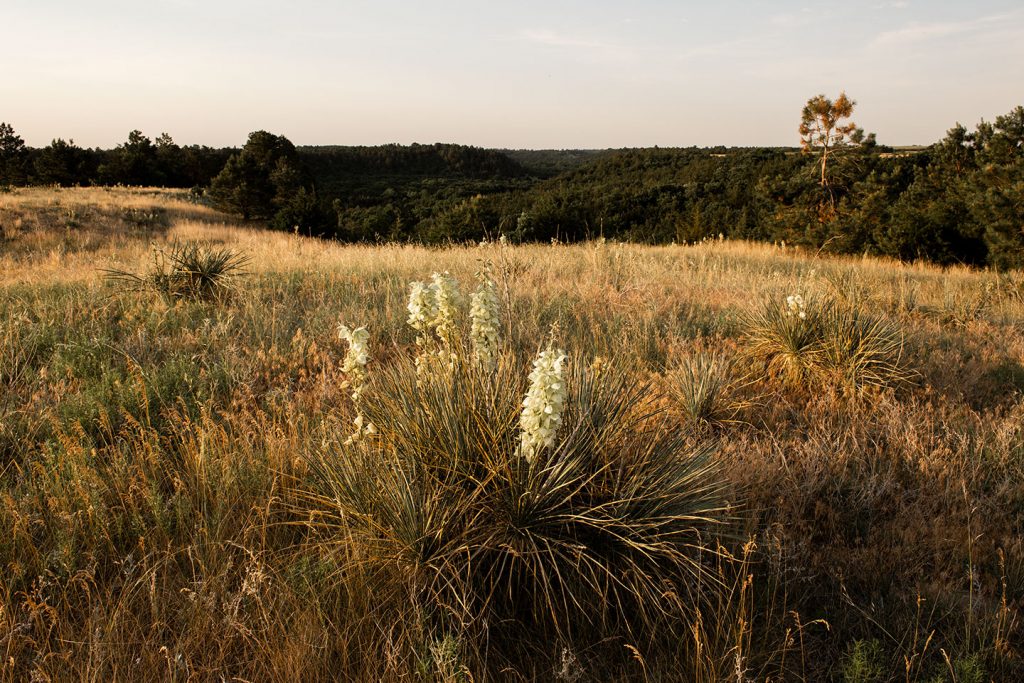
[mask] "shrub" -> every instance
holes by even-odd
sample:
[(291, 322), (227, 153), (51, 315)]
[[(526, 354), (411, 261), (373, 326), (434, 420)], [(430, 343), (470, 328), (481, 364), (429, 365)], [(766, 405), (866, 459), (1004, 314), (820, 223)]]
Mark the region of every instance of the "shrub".
[(675, 404), (689, 424), (699, 427), (718, 427), (737, 420), (739, 412), (747, 405), (734, 396), (740, 384), (734, 374), (734, 362), (718, 353), (707, 353), (701, 352), (685, 357), (676, 369), (667, 376), (667, 388)]
[(377, 603), (421, 624), (426, 642), (453, 629), (486, 624), (527, 626), (541, 634), (567, 636), (590, 628), (606, 632), (656, 624), (669, 613), (684, 614), (700, 600), (699, 582), (708, 580), (697, 556), (705, 534), (724, 518), (723, 480), (707, 448), (689, 448), (679, 423), (658, 420), (651, 389), (612, 367), (590, 368), (578, 358), (569, 359), (564, 413), (555, 443), (524, 456), (519, 430), (525, 375), (508, 356), (501, 356), (493, 372), (470, 362), (458, 362), (452, 370), (418, 374), (414, 362), (404, 359), (377, 371), (361, 398), (361, 406), (379, 433), (373, 438), (334, 447), (311, 459), (316, 490), (310, 519), (321, 520), (326, 543), (344, 547), (349, 541), (378, 592)]
[(157, 292), (170, 301), (185, 300), (209, 300), (218, 298), (229, 290), (229, 280), (241, 274), (248, 261), (247, 257), (229, 249), (215, 249), (192, 242), (182, 244), (174, 243), (168, 250), (158, 249), (154, 251), (153, 263), (148, 273), (140, 275), (124, 271), (106, 270), (108, 279), (126, 285), (131, 289)]
[(843, 683), (875, 683), (881, 680), (884, 672), (883, 665), (883, 655), (880, 643), (876, 640), (865, 641), (857, 640), (850, 647), (842, 662), (841, 669)]
[(798, 383), (807, 378), (817, 363), (817, 357), (820, 352), (822, 308), (814, 298), (806, 302), (800, 295), (790, 295), (783, 307), (774, 301), (768, 301), (761, 309), (750, 314), (746, 320), (747, 334), (750, 352), (764, 361), (770, 374), (781, 374), (789, 381)]
[(784, 306), (772, 301), (746, 318), (747, 336), (750, 353), (764, 362), (769, 373), (778, 374), (796, 384), (813, 381), (830, 382), (855, 393), (897, 385), (910, 380), (914, 375), (905, 365), (903, 351), (903, 335), (898, 327), (884, 319), (865, 313), (860, 305), (829, 298), (811, 300), (807, 303), (792, 295)]

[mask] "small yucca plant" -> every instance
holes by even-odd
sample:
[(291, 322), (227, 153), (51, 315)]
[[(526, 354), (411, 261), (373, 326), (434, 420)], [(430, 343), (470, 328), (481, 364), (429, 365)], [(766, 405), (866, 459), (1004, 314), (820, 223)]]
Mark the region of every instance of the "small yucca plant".
[(907, 368), (904, 361), (904, 340), (901, 331), (883, 318), (872, 316), (853, 306), (832, 303), (824, 308), (821, 318), (821, 335), (819, 359), (823, 372), (830, 375), (843, 386), (856, 392), (896, 385), (909, 381), (913, 375)]
[(903, 352), (903, 336), (898, 327), (882, 318), (869, 315), (858, 305), (829, 298), (824, 298), (794, 307), (790, 301), (784, 306), (769, 301), (762, 310), (750, 316), (747, 322), (747, 336), (750, 352), (764, 361), (770, 373), (782, 375), (795, 383), (814, 381), (835, 382), (857, 393), (902, 383), (912, 378), (913, 373), (905, 367)]
[(316, 489), (307, 519), (318, 519), (326, 543), (352, 544), (385, 604), (423, 621), (432, 633), (473, 624), (515, 624), (546, 634), (568, 635), (579, 630), (615, 631), (682, 615), (700, 599), (696, 586), (707, 577), (698, 557), (706, 534), (725, 516), (724, 481), (707, 448), (692, 448), (678, 422), (659, 419), (650, 387), (607, 365), (594, 370), (578, 358), (567, 359), (565, 405), (555, 440), (524, 455), (520, 427), (526, 372), (507, 356), (500, 356), (493, 371), (462, 361), (449, 373), (417, 374), (415, 363), (403, 359), (375, 374), (363, 397), (363, 410), (377, 428), (377, 436), (311, 457)]
[(666, 385), (669, 393), (688, 424), (700, 428), (715, 428), (737, 421), (740, 413), (750, 403), (737, 398), (736, 392), (745, 384), (736, 374), (734, 361), (719, 353), (698, 352), (683, 358), (675, 369), (666, 376)]
[(771, 299), (760, 309), (749, 315), (746, 320), (747, 336), (750, 352), (764, 361), (770, 374), (780, 375), (790, 382), (799, 383), (809, 376), (817, 362), (817, 357), (820, 352), (822, 306), (816, 299), (805, 300), (799, 295), (790, 295), (783, 304)]
[(984, 318), (991, 310), (995, 303), (996, 284), (991, 281), (987, 281), (977, 286), (957, 286), (948, 282), (944, 283), (942, 314), (943, 318), (960, 326), (966, 326), (973, 322)]
[(126, 285), (132, 289), (143, 291), (155, 291), (171, 301), (182, 300), (212, 300), (228, 292), (230, 280), (243, 273), (248, 257), (226, 248), (217, 249), (193, 242), (172, 244), (168, 249), (155, 249), (151, 270), (141, 275), (124, 271), (106, 270), (107, 278)]

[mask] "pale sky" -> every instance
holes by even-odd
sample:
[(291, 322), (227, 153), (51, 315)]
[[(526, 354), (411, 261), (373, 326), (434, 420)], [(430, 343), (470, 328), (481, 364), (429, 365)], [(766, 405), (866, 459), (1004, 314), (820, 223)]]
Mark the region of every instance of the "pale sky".
[(796, 145), (800, 110), (806, 99), (821, 92), (833, 97), (842, 89), (858, 102), (853, 120), (887, 144), (928, 144), (958, 121), (970, 126), (1024, 104), (1024, 4), (1019, 0), (880, 0), (861, 2), (611, 1), (307, 0), (268, 2), (261, 0), (3, 0), (0, 45), (0, 115), (32, 146), (45, 146), (53, 137), (73, 138), (79, 145), (112, 147), (136, 127), (153, 138), (166, 130), (180, 143), (240, 147), (251, 130), (266, 129), (302, 144), (456, 143), (508, 148), (597, 148), (635, 146)]

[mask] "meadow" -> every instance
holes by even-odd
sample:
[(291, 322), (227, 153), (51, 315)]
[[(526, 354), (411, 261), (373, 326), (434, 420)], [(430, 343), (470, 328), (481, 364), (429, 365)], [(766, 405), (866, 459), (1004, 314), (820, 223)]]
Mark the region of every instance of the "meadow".
[[(0, 681), (222, 680), (227, 681), (420, 680), (984, 682), (1021, 680), (1024, 654), (1024, 274), (829, 255), (720, 238), (689, 245), (644, 246), (602, 240), (575, 244), (346, 245), (240, 224), (174, 190), (27, 188), (0, 193)], [(447, 324), (409, 325), (410, 283), (429, 283), (434, 273), (448, 273), (461, 290)], [(482, 363), (471, 328), (470, 295), (483, 278), (492, 281), (497, 314), (495, 357)], [(174, 288), (174, 256), (225, 255), (230, 265), (206, 290)], [(562, 418), (546, 444), (523, 447), (523, 399), (530, 394)], [(338, 334), (339, 323), (368, 332), (363, 358)], [(543, 350), (565, 358), (530, 375)], [(551, 378), (547, 394), (534, 392), (539, 375)]]

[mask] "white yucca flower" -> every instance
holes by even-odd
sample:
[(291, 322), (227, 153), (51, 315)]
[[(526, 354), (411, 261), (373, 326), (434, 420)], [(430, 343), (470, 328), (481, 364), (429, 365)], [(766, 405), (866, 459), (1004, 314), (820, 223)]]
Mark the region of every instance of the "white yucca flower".
[[(419, 349), (416, 360), (417, 370), (421, 374), (428, 371), (428, 367), (437, 359), (449, 367), (453, 367), (456, 359), (454, 351), (458, 332), (457, 328), (461, 298), (457, 280), (446, 272), (433, 274), (430, 283), (418, 282), (411, 283), (409, 301), (407, 307), (409, 314), (407, 321), (418, 333), (416, 343)], [(440, 349), (431, 334), (433, 330), (441, 344)]]
[(410, 283), (410, 293), (407, 308), (409, 315), (407, 320), (408, 324), (421, 333), (425, 332), (433, 326), (437, 316), (437, 297), (434, 285), (418, 281)]
[(436, 301), (436, 316), (433, 322), (434, 329), (443, 346), (437, 356), (450, 367), (454, 365), (455, 359), (454, 349), (456, 345), (458, 333), (457, 326), (461, 298), (457, 280), (446, 272), (433, 274), (431, 286), (434, 292)]
[(358, 401), (364, 385), (366, 376), (366, 367), (369, 361), (368, 343), (369, 339), (369, 333), (365, 327), (352, 329), (343, 324), (339, 324), (338, 329), (339, 338), (348, 343), (349, 347), (341, 369), (348, 376), (348, 383), (353, 389), (352, 397), (353, 401)]
[(366, 435), (376, 433), (373, 425), (364, 421), (360, 404), (367, 377), (366, 368), (369, 362), (369, 353), (368, 348), (369, 334), (365, 326), (353, 329), (343, 324), (339, 324), (338, 329), (339, 338), (348, 343), (349, 347), (341, 368), (347, 377), (346, 385), (352, 390), (351, 397), (356, 406), (356, 417), (354, 421), (357, 430), (345, 443), (350, 443)]
[(801, 295), (795, 294), (796, 295), (791, 295), (786, 298), (786, 315), (790, 317), (797, 317), (802, 320), (806, 318), (806, 314), (804, 301)]
[(373, 424), (366, 420), (362, 414), (359, 412), (353, 422), (356, 429), (345, 441), (345, 445), (350, 445), (365, 438), (376, 434), (376, 429)]
[(496, 283), (485, 270), (480, 276), (482, 281), (471, 297), (470, 313), (471, 319), (471, 337), (475, 359), (484, 367), (493, 368), (496, 360), (499, 341), (499, 301)]
[(426, 372), (433, 345), (430, 331), (433, 327), (437, 318), (437, 302), (436, 289), (433, 284), (417, 281), (410, 284), (410, 293), (407, 308), (409, 315), (407, 319), (408, 324), (417, 331), (416, 343), (418, 350), (415, 362), (418, 376)]
[(529, 376), (530, 384), (522, 405), (523, 409), (520, 417), (521, 439), (519, 453), (531, 464), (543, 449), (553, 446), (558, 429), (561, 424), (566, 392), (563, 374), (566, 357), (564, 350), (548, 348), (540, 353), (534, 361), (533, 369)]

